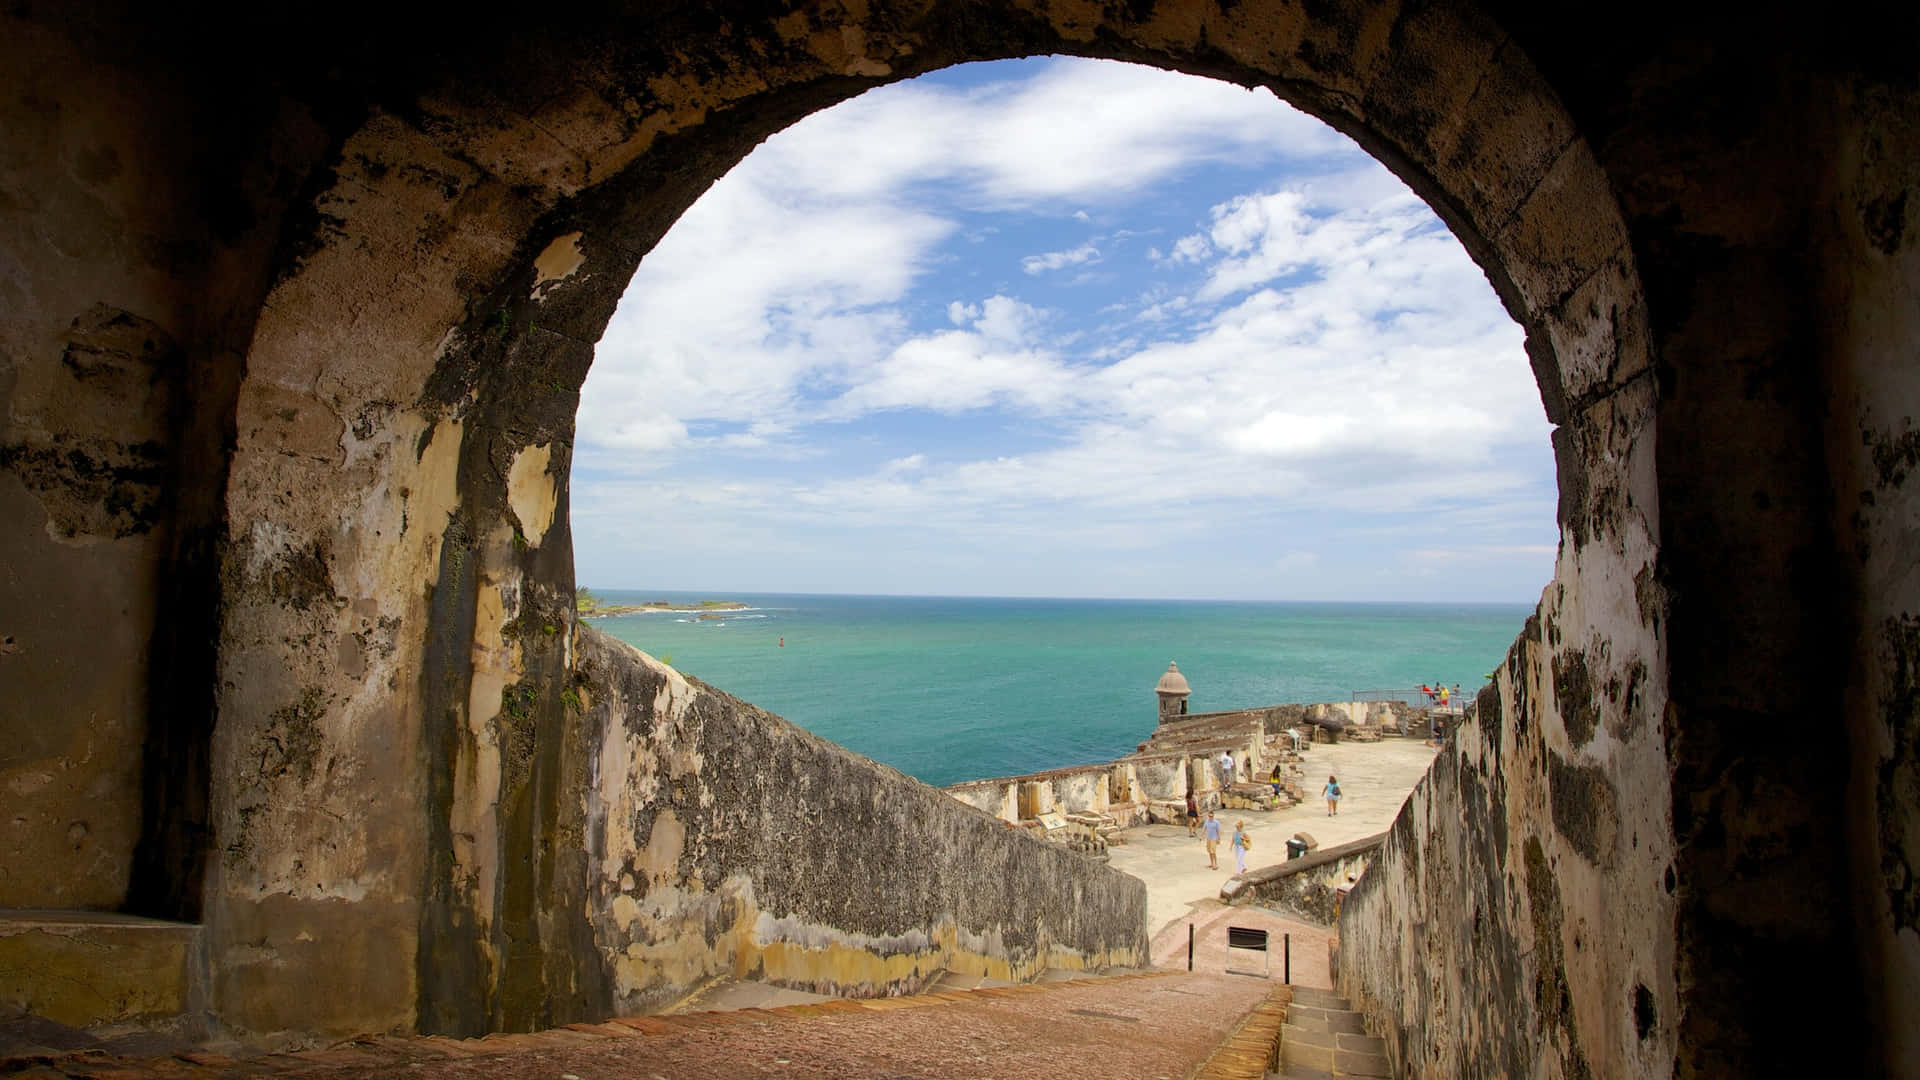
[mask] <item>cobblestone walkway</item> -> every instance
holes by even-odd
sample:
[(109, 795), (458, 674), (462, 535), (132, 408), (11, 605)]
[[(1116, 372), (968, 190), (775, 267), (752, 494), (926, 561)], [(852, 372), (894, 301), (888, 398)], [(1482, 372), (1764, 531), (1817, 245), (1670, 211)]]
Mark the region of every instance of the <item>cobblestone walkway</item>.
[(622, 1019), (543, 1032), (468, 1040), (425, 1038), (361, 1040), (326, 1049), (240, 1060), (197, 1054), (143, 1060), (84, 1055), (9, 1062), (0, 1071), (35, 1080), (242, 1077), (299, 1077), (320, 1080), (385, 1076), (440, 1080), (486, 1077), (507, 1080), (727, 1080), (746, 1078), (826, 1080), (1021, 1080), (1071, 1076), (1123, 1080), (1182, 1080), (1216, 1054), (1268, 998), (1272, 983), (1238, 976), (1152, 972), (1106, 978), (949, 992), (914, 997), (839, 1001), (785, 1007)]

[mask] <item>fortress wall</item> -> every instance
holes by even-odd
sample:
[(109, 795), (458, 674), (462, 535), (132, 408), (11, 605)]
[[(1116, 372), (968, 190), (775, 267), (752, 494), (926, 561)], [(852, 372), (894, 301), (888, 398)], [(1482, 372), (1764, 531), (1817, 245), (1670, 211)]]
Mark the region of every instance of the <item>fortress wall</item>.
[(972, 782), (947, 788), (948, 793), (965, 804), (1006, 821), (1018, 821), (1018, 782), (994, 780)]
[(1136, 879), (1008, 826), (941, 791), (803, 731), (779, 718), (679, 673), (625, 644), (584, 626), (577, 631), (575, 682), (587, 758), (582, 820), (592, 938), (619, 1012), (637, 1011), (669, 1002), (714, 975), (750, 976), (804, 989), (868, 995), (908, 992), (941, 968), (1019, 981), (1050, 967), (1081, 969), (1147, 962), (1146, 887)]
[(1624, 573), (1618, 563), (1647, 551), (1643, 524), (1627, 520), (1609, 543), (1563, 544), (1559, 583), (1550, 587), (1499, 672), (1414, 790), (1340, 914), (1338, 984), (1385, 1034), (1400, 1072), (1425, 1076), (1663, 1076), (1670, 1068), (1679, 1007), (1673, 986), (1675, 878), (1663, 751), (1666, 704), (1653, 673), (1665, 665), (1658, 633), (1664, 609), (1647, 576)]
[[(1644, 310), (1608, 294), (1615, 321), (1605, 342), (1569, 341), (1558, 325), (1541, 329), (1566, 356), (1606, 355), (1605, 369), (1585, 370), (1553, 437), (1560, 478), (1560, 542), (1555, 576), (1504, 663), (1405, 803), (1380, 852), (1341, 911), (1338, 983), (1386, 1037), (1401, 1074), (1426, 1076), (1656, 1076), (1672, 1072), (1682, 1018), (1676, 981), (1676, 855), (1668, 700), (1670, 597), (1656, 579), (1663, 525), (1656, 473), (1656, 396), (1648, 377)], [(1633, 276), (1623, 249), (1615, 266), (1581, 288), (1601, 294)]]
[[(1349, 914), (1345, 980), (1421, 1075), (1741, 1075), (1784, 1060), (1810, 1027), (1828, 1031), (1838, 1071), (1920, 1076), (1920, 1039), (1902, 1013), (1920, 986), (1920, 593), (1915, 516), (1920, 179), (1907, 14), (1747, 20), (1738, 49), (1708, 16), (1596, 20), (1569, 37), (1547, 10), (1512, 4), (995, 3), (987, 10), (919, 1), (882, 6), (826, 3), (715, 22), (694, 8), (544, 10), (539, 19), (388, 17), (375, 35), (355, 20), (256, 10), (275, 50), (238, 50), (163, 9), (129, 4), (12, 6), (0, 24), (0, 612), (1, 904), (127, 909), (204, 922), (212, 1012), (228, 1032), (482, 1031), (580, 1020), (612, 1006), (585, 865), (584, 775), (602, 762), (576, 703), (566, 486), (578, 385), (633, 267), (698, 193), (768, 134), (876, 83), (960, 61), (1064, 52), (1124, 58), (1267, 86), (1354, 136), (1432, 203), (1523, 326), (1557, 454), (1562, 548), (1535, 624), (1402, 816)], [(717, 807), (750, 795), (811, 820), (773, 756), (755, 779), (696, 768)], [(1813, 999), (1774, 992), (1781, 969), (1823, 987)], [(933, 899), (887, 894), (885, 902), (932, 918)], [(819, 874), (860, 872), (822, 843)], [(637, 698), (619, 725), (648, 747)], [(805, 925), (858, 927), (850, 906)], [(994, 925), (990, 904), (954, 926)]]
[[(0, 908), (129, 909), (176, 919), (198, 915), (197, 869), (158, 886), (135, 871), (144, 828), (150, 845), (197, 849), (204, 824), (204, 754), (175, 757), (165, 775), (143, 775), (148, 752), (172, 750), (175, 723), (206, 729), (212, 687), (203, 679), (216, 631), (211, 530), (218, 511), (225, 417), (256, 292), (245, 265), (276, 233), (269, 212), (228, 226), (212, 244), (214, 200), (195, 201), (207, 126), (194, 120), (195, 88), (167, 75), (168, 57), (136, 54), (108, 66), (68, 34), (9, 14), (0, 18), (0, 455), (0, 870)], [(189, 839), (142, 809), (155, 785), (179, 786)], [(290, 163), (302, 153), (297, 130), (278, 146)], [(233, 139), (251, 136), (236, 118)]]
[(1862, 1011), (1873, 1037), (1883, 1040), (1887, 1074), (1920, 1078), (1920, 1024), (1913, 1023), (1913, 1003), (1920, 1000), (1920, 466), (1920, 368), (1912, 345), (1920, 337), (1920, 92), (1910, 80), (1900, 90), (1858, 95), (1849, 111), (1829, 105), (1840, 151), (1827, 158), (1836, 197), (1859, 211), (1828, 216), (1819, 252), (1821, 309), (1835, 314), (1833, 354), (1842, 376), (1829, 408), (1838, 418), (1831, 455), (1833, 515), (1852, 576), (1839, 591), (1858, 605), (1851, 640), (1839, 642), (1832, 656), (1844, 687), (1853, 740), (1845, 778), (1853, 910), (1842, 919), (1859, 929), (1855, 944), (1868, 984)]
[(1163, 801), (1183, 799), (1188, 787), (1188, 775), (1197, 772), (1186, 757), (1149, 756), (1132, 759), (1132, 765), (1138, 789), (1144, 799)]
[(1253, 903), (1291, 913), (1312, 922), (1329, 926), (1334, 923), (1339, 888), (1352, 876), (1364, 874), (1387, 836), (1377, 834), (1260, 868), (1230, 879), (1221, 889), (1221, 899), (1237, 906)]

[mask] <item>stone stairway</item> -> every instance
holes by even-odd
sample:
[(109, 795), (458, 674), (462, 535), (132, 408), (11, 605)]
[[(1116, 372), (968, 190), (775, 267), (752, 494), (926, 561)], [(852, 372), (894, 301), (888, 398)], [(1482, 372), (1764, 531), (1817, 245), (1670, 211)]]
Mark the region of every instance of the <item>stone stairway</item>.
[(1125, 842), (1122, 827), (1112, 815), (1103, 812), (1091, 811), (1067, 812), (1064, 816), (1068, 821), (1083, 826), (1092, 832), (1102, 846), (1107, 846)]
[(314, 1049), (260, 1055), (181, 1048), (168, 1053), (42, 1046), (0, 1057), (0, 1074), (12, 1080), (201, 1080), (231, 1077), (316, 1080), (398, 1076), (413, 1080), (550, 1080), (571, 1076), (589, 1080), (750, 1080), (781, 1076), (873, 1080), (939, 1080), (959, 1076), (991, 1076), (1001, 1080), (1044, 1080), (1082, 1074), (1132, 1080), (1201, 1075), (1212, 1080), (1261, 1080), (1273, 1059), (1273, 1044), (1284, 1016), (1287, 988), (1245, 977), (1155, 970), (1077, 979), (913, 995), (615, 1019), (537, 1032), (473, 1038), (368, 1036)]
[(1281, 1030), (1281, 1070), (1277, 1075), (1288, 1080), (1319, 1080), (1343, 1076), (1381, 1078), (1391, 1077), (1384, 1039), (1366, 1035), (1361, 1015), (1350, 1008), (1348, 1000), (1328, 991), (1295, 986), (1292, 1002)]

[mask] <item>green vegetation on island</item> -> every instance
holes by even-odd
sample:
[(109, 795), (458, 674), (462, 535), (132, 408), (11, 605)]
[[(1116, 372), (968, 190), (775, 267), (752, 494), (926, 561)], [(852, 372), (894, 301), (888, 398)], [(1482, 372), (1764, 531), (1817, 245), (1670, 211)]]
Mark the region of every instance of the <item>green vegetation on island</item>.
[(718, 617), (711, 614), (726, 611), (747, 610), (751, 606), (743, 602), (728, 600), (703, 600), (690, 604), (679, 604), (663, 600), (624, 605), (609, 604), (585, 587), (578, 587), (576, 591), (576, 610), (581, 617), (596, 618), (650, 612), (691, 612), (708, 613), (702, 617)]

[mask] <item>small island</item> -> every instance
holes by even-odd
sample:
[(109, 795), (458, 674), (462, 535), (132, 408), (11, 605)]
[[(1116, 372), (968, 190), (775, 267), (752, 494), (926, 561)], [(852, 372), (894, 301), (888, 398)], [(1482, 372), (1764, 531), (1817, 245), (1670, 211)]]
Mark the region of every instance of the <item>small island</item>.
[(608, 604), (585, 587), (576, 588), (576, 611), (583, 618), (596, 618), (655, 612), (689, 612), (700, 613), (700, 619), (720, 618), (719, 612), (749, 610), (751, 606), (743, 602), (728, 600), (703, 600), (690, 604), (678, 604), (663, 600), (627, 605)]

